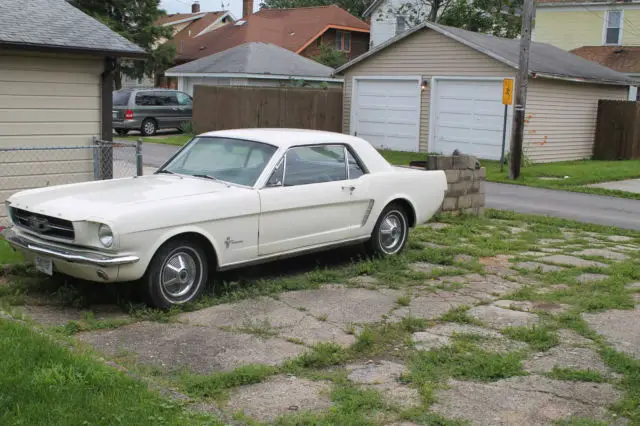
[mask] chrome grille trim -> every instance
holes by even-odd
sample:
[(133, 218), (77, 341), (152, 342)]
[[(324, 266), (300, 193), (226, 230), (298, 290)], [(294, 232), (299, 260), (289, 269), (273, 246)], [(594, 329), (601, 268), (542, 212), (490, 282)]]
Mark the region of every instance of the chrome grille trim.
[(45, 238), (50, 237), (72, 241), (75, 239), (75, 231), (72, 222), (67, 220), (31, 212), (21, 209), (10, 207), (10, 216), (14, 224), (19, 227), (41, 236)]

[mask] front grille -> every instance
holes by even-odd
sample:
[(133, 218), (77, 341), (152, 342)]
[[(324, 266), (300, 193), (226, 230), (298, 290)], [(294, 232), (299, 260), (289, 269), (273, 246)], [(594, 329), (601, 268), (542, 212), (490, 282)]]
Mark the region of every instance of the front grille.
[(18, 226), (45, 237), (52, 237), (70, 240), (75, 240), (75, 233), (72, 222), (67, 220), (26, 211), (21, 209), (11, 208), (10, 213), (13, 222)]

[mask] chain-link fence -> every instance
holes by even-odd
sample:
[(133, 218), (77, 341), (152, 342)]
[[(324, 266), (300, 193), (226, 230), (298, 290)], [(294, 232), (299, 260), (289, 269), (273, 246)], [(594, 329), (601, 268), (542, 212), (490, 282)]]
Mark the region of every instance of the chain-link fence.
[(98, 180), (136, 176), (140, 176), (144, 173), (142, 158), (142, 141), (122, 142), (115, 142), (103, 141), (94, 138), (92, 145), (76, 146), (0, 147), (0, 225), (7, 222), (6, 212), (3, 207), (5, 199), (16, 192), (28, 189)]

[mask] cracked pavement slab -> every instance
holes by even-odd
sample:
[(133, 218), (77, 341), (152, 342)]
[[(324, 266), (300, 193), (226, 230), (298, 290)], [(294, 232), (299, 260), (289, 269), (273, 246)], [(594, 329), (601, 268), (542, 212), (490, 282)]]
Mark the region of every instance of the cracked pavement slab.
[(623, 395), (610, 384), (560, 381), (533, 375), (509, 378), (492, 383), (483, 383), (449, 380), (447, 389), (436, 392), (437, 402), (432, 406), (432, 410), (448, 418), (468, 421), (476, 426), (550, 425), (556, 422), (574, 417), (594, 419), (606, 422), (614, 419), (606, 407), (612, 404)]

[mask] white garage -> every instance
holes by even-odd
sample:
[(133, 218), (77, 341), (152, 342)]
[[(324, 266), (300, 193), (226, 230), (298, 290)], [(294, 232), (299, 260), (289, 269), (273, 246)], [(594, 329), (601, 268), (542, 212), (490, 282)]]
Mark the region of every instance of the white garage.
[(371, 78), (364, 77), (355, 79), (353, 89), (352, 132), (368, 141), (377, 148), (405, 151), (419, 151), (420, 111), (421, 96), (420, 85), (421, 77)]
[[(430, 152), (449, 155), (455, 150), (484, 159), (500, 159), (505, 107), (502, 103), (502, 83), (505, 78), (515, 79), (519, 53), (519, 40), (501, 38), (426, 22), (374, 48), (336, 70), (336, 75), (344, 77), (343, 132), (363, 137), (376, 147), (404, 151)], [(627, 100), (629, 86), (636, 84), (625, 75), (552, 46), (533, 42), (531, 46), (530, 71), (527, 99), (523, 151), (529, 160), (541, 162), (589, 158), (592, 154), (599, 100)], [(510, 150), (512, 111), (510, 106), (507, 119), (506, 154)]]
[[(449, 153), (457, 149), (462, 152), (486, 159), (499, 160), (501, 155), (505, 107), (502, 103), (502, 84), (503, 80), (487, 78), (483, 79), (467, 78), (441, 78), (433, 80), (431, 92), (432, 117), (429, 136), (431, 151)], [(507, 135), (510, 135), (512, 107), (508, 107), (507, 116)]]

